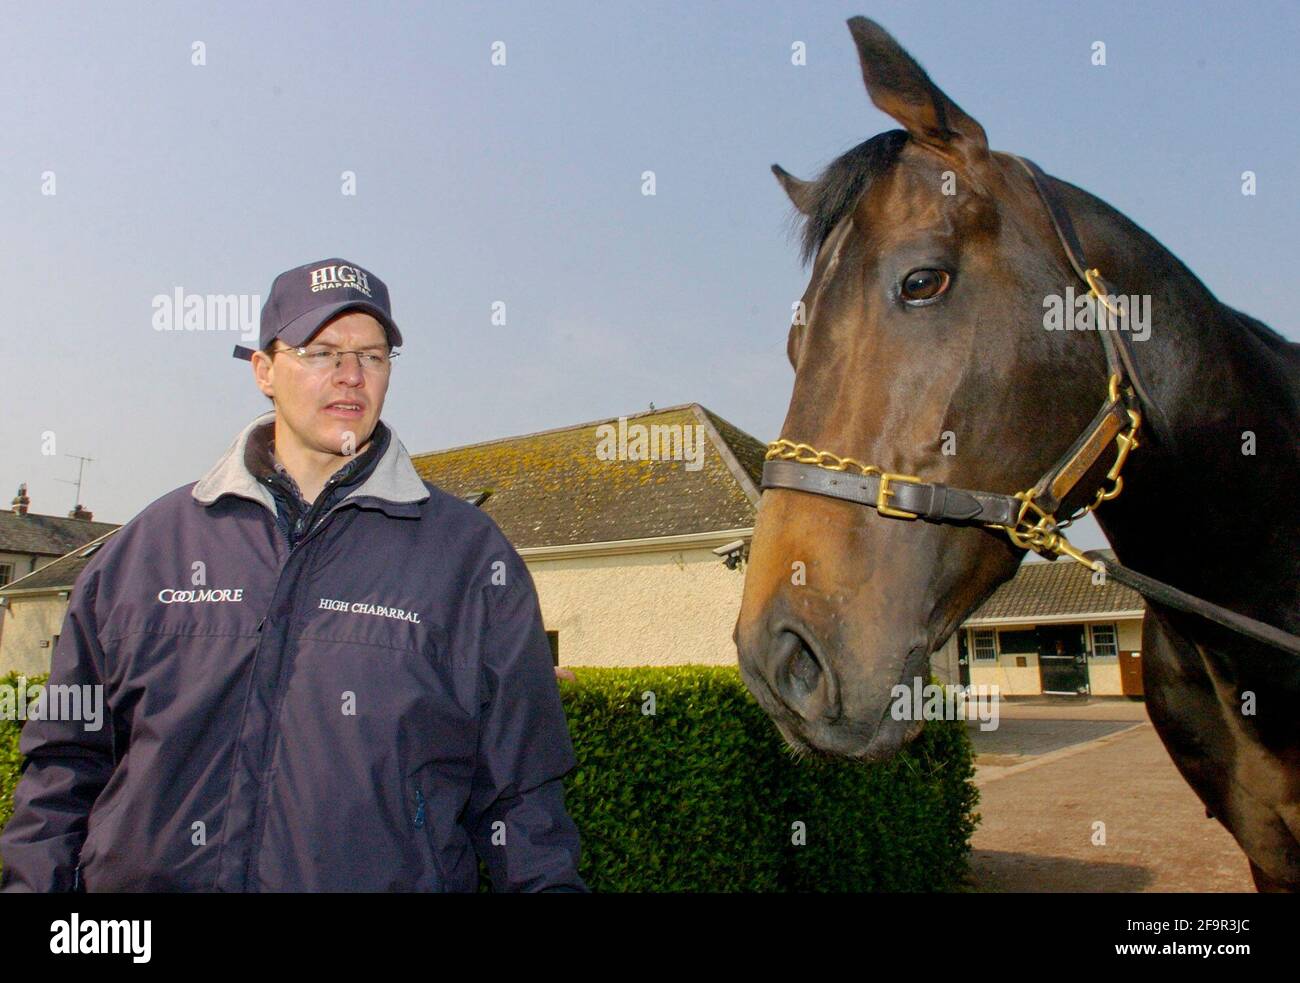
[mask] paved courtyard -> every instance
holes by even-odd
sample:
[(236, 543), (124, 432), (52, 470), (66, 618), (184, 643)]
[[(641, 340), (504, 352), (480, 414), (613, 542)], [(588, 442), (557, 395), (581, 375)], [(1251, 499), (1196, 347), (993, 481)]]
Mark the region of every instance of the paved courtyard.
[(1206, 818), (1204, 808), (1169, 759), (1140, 702), (1091, 700), (1080, 703), (1046, 699), (1001, 704), (998, 730), (981, 733), (977, 720), (966, 724), (976, 751), (979, 823), (972, 841), (971, 888), (989, 892), (1216, 892), (1255, 891), (1245, 857), (1223, 825)]

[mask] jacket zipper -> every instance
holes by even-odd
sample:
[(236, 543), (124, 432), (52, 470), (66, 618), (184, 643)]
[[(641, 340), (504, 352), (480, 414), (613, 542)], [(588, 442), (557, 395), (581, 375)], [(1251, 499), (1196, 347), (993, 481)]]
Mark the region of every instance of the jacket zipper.
[(444, 882), (441, 866), (438, 860), (438, 847), (432, 832), (432, 825), (428, 822), (427, 811), (427, 801), (418, 780), (413, 778), (414, 796), (416, 807), (412, 822), (413, 826), (424, 836), (429, 850), (429, 860), (433, 883), (433, 891), (439, 893), (444, 892)]
[[(273, 729), (280, 712), (286, 665), (297, 647), (287, 635), (298, 615), (297, 603), (291, 603), (287, 618), (285, 645), (281, 651), (266, 744), (259, 764), (252, 827), (244, 874), (244, 891), (250, 890), (254, 865), (258, 860), (265, 819), (266, 799), (263, 794), (267, 769), (274, 750), (278, 733)], [(326, 526), (328, 519), (348, 502), (346, 498), (336, 504), (289, 550), (281, 567), (273, 594), (273, 600), (279, 596), (285, 573), (296, 553), (302, 551), (310, 540)], [(291, 596), (295, 602), (302, 584), (295, 583)], [(269, 613), (259, 621), (257, 632), (261, 633)]]
[[(326, 500), (330, 491), (337, 481), (337, 476), (331, 476), (327, 481), (313, 503), (309, 505), (306, 511), (299, 514), (290, 524), (290, 535), (302, 525), (304, 532), (297, 544), (290, 545), (290, 552), (302, 543), (308, 533), (314, 528), (313, 521), (322, 502)], [(277, 531), (279, 530), (279, 505), (278, 500), (276, 504), (275, 523)], [(331, 514), (342, 502), (337, 502), (325, 515)], [(295, 488), (290, 488), (290, 492), (300, 498)], [(268, 483), (273, 483), (271, 478), (267, 478)]]
[(425, 822), (425, 802), (422, 791), (417, 787), (415, 790), (415, 796), (417, 804), (417, 810), (413, 821), (416, 829), (423, 829)]

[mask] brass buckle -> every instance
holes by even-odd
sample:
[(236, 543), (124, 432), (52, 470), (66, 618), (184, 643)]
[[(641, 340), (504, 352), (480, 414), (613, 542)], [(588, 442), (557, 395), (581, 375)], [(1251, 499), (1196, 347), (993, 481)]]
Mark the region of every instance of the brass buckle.
[(924, 480), (914, 475), (885, 472), (873, 465), (867, 465), (851, 457), (842, 457), (828, 451), (820, 451), (810, 445), (781, 438), (768, 444), (765, 459), (793, 460), (797, 463), (812, 465), (828, 470), (841, 472), (855, 469), (864, 477), (875, 475), (879, 480), (879, 486), (874, 506), (881, 515), (912, 520), (920, 518), (920, 514), (892, 507), (886, 501), (896, 493), (889, 486), (892, 481), (907, 481), (920, 484)]
[[(1092, 503), (1088, 506), (1087, 511), (1091, 511), (1104, 502), (1117, 498), (1123, 487), (1122, 469), (1130, 452), (1140, 446), (1137, 435), (1141, 425), (1142, 418), (1139, 409), (1125, 408), (1129, 418), (1129, 426), (1127, 430), (1116, 435), (1117, 457), (1105, 479), (1110, 485), (1109, 489), (1103, 484), (1098, 490)], [(1108, 394), (1111, 402), (1119, 402), (1119, 375), (1111, 375), (1109, 383)]]
[(878, 472), (879, 480), (879, 488), (875, 507), (880, 514), (893, 517), (913, 520), (919, 518), (919, 513), (916, 513), (894, 508), (885, 504), (886, 498), (894, 496), (895, 492), (888, 487), (890, 482), (899, 480), (917, 483), (922, 483), (922, 479), (916, 476), (884, 472)]

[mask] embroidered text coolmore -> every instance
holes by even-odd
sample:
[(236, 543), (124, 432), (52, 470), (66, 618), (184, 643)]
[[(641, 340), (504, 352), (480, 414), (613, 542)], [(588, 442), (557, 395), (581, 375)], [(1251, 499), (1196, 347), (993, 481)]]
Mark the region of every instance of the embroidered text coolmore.
[(159, 591), (158, 600), (163, 604), (180, 603), (216, 603), (239, 602), (243, 600), (243, 588), (234, 589), (214, 589), (182, 590), (166, 589)]

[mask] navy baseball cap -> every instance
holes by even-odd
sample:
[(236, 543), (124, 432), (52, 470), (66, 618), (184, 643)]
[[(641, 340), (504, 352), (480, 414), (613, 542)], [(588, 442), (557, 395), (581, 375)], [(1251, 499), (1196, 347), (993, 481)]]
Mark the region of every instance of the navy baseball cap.
[[(294, 268), (277, 276), (261, 312), (259, 347), (264, 349), (277, 337), (292, 348), (302, 346), (328, 321), (346, 311), (355, 310), (370, 314), (384, 326), (389, 346), (394, 347), (402, 345), (401, 333), (392, 318), (387, 287), (378, 277), (358, 265), (340, 258), (332, 258)], [(250, 361), (254, 350), (236, 344), (233, 356)]]

